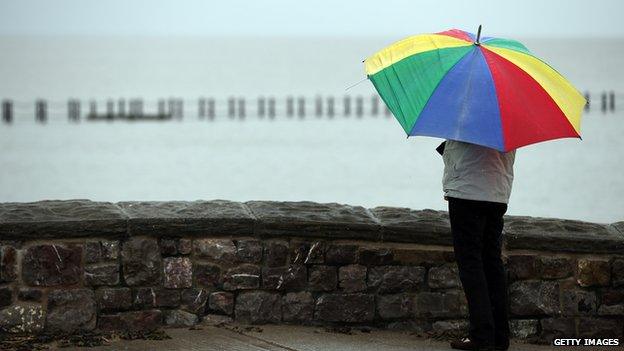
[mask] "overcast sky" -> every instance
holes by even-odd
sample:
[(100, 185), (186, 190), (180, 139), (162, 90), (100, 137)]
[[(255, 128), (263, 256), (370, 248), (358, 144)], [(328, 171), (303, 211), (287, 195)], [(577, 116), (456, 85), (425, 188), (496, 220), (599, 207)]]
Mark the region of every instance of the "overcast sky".
[(299, 35), (314, 36), (400, 36), (423, 32), (433, 32), (455, 27), (473, 31), (480, 24), (484, 24), (484, 35), (502, 35), (518, 37), (535, 37), (624, 36), (624, 0), (534, 0), (512, 1), (490, 0), (476, 1), (441, 0), (433, 1), (399, 0), (370, 1), (362, 0), (265, 0), (225, 0), (221, 1), (199, 0), (0, 0), (0, 35), (184, 35), (201, 36), (226, 35), (295, 36)]

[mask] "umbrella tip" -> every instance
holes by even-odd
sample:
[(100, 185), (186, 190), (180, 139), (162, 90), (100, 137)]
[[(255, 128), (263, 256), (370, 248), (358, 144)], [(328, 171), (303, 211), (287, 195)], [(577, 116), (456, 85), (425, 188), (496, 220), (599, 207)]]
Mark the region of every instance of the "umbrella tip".
[(475, 45), (480, 45), (480, 38), (482, 26), (483, 25), (479, 25), (477, 33), (476, 42), (475, 40)]

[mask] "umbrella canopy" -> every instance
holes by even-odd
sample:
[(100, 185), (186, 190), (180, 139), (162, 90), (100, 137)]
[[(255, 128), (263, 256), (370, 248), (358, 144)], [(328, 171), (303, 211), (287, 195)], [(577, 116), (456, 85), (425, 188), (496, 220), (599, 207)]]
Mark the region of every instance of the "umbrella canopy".
[(580, 137), (581, 113), (587, 101), (561, 74), (532, 54), (524, 45), (515, 40), (487, 37), (480, 40), (480, 36), (457, 29), (452, 29), (438, 33), (412, 36), (386, 47), (364, 61), (366, 73), (385, 103), (408, 135), (423, 135), (468, 142), (493, 148), (504, 152), (537, 142), (566, 137)]

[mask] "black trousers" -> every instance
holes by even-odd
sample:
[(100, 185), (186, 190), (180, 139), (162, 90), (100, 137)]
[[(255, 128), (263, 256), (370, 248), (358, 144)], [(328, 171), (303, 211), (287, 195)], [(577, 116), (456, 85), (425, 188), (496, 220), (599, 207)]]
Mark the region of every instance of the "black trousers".
[(507, 209), (507, 205), (503, 203), (470, 200), (448, 197), (449, 214), (455, 255), (459, 270), (459, 275), (468, 304), (470, 326), (469, 335), (474, 342), (485, 345), (504, 344), (509, 342), (507, 274), (501, 258), (503, 216)]

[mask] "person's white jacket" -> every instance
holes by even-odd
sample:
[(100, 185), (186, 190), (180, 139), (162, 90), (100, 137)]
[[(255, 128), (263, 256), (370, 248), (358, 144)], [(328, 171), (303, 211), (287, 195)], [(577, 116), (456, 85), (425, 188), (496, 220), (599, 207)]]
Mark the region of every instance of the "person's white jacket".
[(451, 140), (446, 140), (443, 153), (444, 166), (443, 189), (445, 197), (452, 197), (464, 199), (504, 203), (508, 203), (512, 189), (513, 177), (513, 165), (515, 158), (515, 150), (506, 153), (490, 148), (474, 144)]

